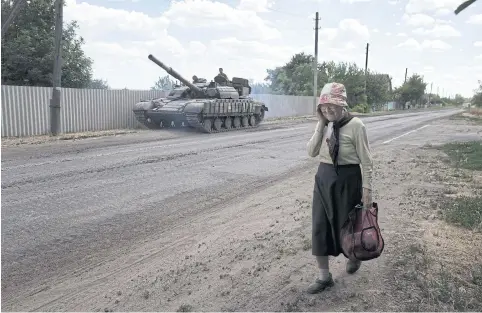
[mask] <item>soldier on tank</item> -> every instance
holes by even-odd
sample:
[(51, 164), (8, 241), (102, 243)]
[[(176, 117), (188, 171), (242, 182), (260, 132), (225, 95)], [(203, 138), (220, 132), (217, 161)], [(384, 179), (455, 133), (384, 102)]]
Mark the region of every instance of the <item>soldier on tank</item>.
[(219, 68), (219, 72), (214, 79), (215, 81), (216, 82), (221, 85), (226, 85), (229, 81), (228, 76), (223, 72), (223, 68)]
[(229, 80), (227, 75), (223, 72), (223, 68), (219, 68), (219, 72), (218, 75), (223, 77), (227, 80)]
[(193, 83), (199, 83), (200, 82), (198, 77), (195, 75), (193, 75), (192, 79)]

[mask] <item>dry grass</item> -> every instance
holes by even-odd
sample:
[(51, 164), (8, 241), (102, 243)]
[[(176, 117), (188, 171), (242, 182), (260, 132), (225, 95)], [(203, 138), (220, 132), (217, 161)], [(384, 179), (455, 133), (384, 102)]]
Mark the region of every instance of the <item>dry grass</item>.
[(140, 130), (108, 130), (106, 131), (97, 131), (87, 132), (73, 133), (61, 134), (57, 136), (52, 136), (44, 135), (40, 136), (24, 137), (10, 137), (2, 138), (2, 146), (15, 146), (27, 144), (40, 144), (59, 141), (78, 140), (82, 139), (100, 137), (113, 136), (129, 134), (136, 133)]
[(482, 306), (482, 263), (474, 264), (468, 273), (464, 266), (460, 274), (457, 268), (446, 264), (442, 261), (438, 261), (440, 256), (434, 253), (431, 248), (424, 244), (419, 242), (406, 246), (399, 258), (393, 264), (395, 270), (394, 279), (402, 290), (410, 290), (400, 310), (403, 311), (478, 311)]
[(467, 122), (468, 124), (477, 125), (482, 125), (482, 109), (478, 108), (473, 108), (464, 112), (454, 115), (449, 118), (451, 120), (463, 120)]
[[(420, 179), (425, 182), (428, 187), (414, 190), (408, 194), (410, 200), (420, 202), (423, 196), (423, 203), (429, 203), (415, 212), (414, 216), (418, 217), (417, 228), (421, 235), (415, 235), (412, 230), (403, 236), (407, 238), (398, 248), (400, 252), (397, 259), (389, 261), (393, 267), (394, 279), (403, 300), (400, 310), (407, 311), (479, 311), (482, 307), (482, 195), (480, 191), (482, 183), (476, 178), (482, 176), (482, 142), (458, 142), (437, 146), (427, 146), (419, 152), (421, 157), (418, 166), (426, 166), (438, 175), (427, 175)], [(427, 148), (433, 152), (428, 153)]]
[(482, 171), (482, 141), (472, 141), (468, 142), (459, 142), (449, 143), (444, 145), (439, 148), (449, 156), (451, 160), (453, 165), (457, 168), (461, 168), (471, 170)]

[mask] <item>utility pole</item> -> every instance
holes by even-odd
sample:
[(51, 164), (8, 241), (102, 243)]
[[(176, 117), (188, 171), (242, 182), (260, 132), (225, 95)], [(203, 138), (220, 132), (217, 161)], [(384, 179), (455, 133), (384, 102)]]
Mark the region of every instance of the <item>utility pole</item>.
[(405, 75), (404, 83), (406, 83), (407, 79), (408, 68), (406, 68)]
[(53, 74), (53, 84), (52, 97), (50, 101), (50, 130), (52, 135), (55, 136), (58, 134), (60, 126), (60, 116), (61, 94), (62, 50), (62, 42), (63, 14), (63, 0), (56, 0), (55, 5), (56, 20), (55, 29), (55, 43), (54, 57)]
[(369, 43), (367, 43), (366, 46), (366, 52), (365, 69), (365, 74), (364, 89), (365, 99), (366, 103), (368, 103), (367, 94), (367, 87), (368, 69), (368, 59), (369, 47)]
[(19, 13), (21, 8), (23, 7), (26, 2), (26, 0), (16, 0), (13, 4), (12, 9), (6, 20), (2, 23), (1, 28), (1, 37), (3, 38), (6, 32), (13, 21)]
[(430, 91), (428, 99), (429, 104), (428, 102), (429, 107), (431, 105), (430, 101), (431, 101), (432, 90), (433, 86), (433, 82), (432, 81)]
[(315, 33), (315, 49), (313, 65), (314, 83), (313, 82), (314, 102), (314, 109), (313, 107), (314, 114), (316, 114), (318, 102), (317, 99), (318, 99), (317, 88), (317, 81), (318, 71), (317, 67), (318, 63), (318, 40), (319, 20), (319, 12), (316, 12), (315, 17), (315, 29), (314, 27)]

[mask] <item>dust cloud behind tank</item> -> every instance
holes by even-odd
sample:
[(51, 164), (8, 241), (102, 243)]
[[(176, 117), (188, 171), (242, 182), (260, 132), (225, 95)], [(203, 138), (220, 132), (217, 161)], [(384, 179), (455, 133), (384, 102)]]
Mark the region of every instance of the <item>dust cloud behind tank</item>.
[(175, 79), (179, 80), (182, 84), (174, 87), (167, 96), (149, 100), (142, 100), (135, 104), (133, 111), (137, 120), (150, 129), (160, 129), (166, 127), (190, 127), (205, 133), (212, 133), (257, 127), (264, 120), (265, 112), (269, 110), (263, 103), (253, 100), (250, 96), (251, 88), (247, 79), (235, 77), (230, 81), (219, 75), (209, 83), (205, 80), (195, 83), (190, 82), (170, 67), (166, 65), (150, 54), (148, 58), (164, 70)]

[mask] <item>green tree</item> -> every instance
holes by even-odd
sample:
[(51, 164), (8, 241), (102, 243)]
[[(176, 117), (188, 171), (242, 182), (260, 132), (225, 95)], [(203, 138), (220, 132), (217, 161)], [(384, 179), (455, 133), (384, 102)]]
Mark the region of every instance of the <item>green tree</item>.
[(273, 93), (268, 83), (256, 83), (252, 80), (249, 80), (249, 83), (251, 87), (251, 94), (271, 94)]
[[(348, 105), (352, 108), (358, 104), (366, 105), (367, 101), (372, 106), (379, 107), (391, 98), (391, 78), (386, 74), (370, 73), (367, 78), (367, 97), (365, 97), (365, 75), (364, 70), (353, 63), (326, 61), (317, 65), (317, 90), (320, 91), (326, 82), (339, 82), (345, 84), (347, 91), (347, 98)], [(266, 78), (273, 93), (277, 94), (313, 96), (313, 56), (302, 53), (295, 54), (284, 66), (266, 70), (268, 74)]]
[(475, 90), (474, 91), (474, 95), (471, 100), (471, 104), (479, 108), (482, 108), (482, 81), (480, 80), (477, 82), (479, 83), (479, 87)]
[(151, 86), (151, 90), (155, 90), (168, 91), (172, 89), (174, 87), (175, 83), (168, 74), (166, 76), (158, 78), (158, 82), (157, 80), (152, 88)]
[[(302, 53), (298, 53), (293, 56), (288, 63), (283, 66), (267, 70), (267, 76), (264, 80), (269, 81), (271, 90), (276, 94), (307, 96), (313, 96), (313, 72), (312, 68), (314, 60), (313, 56)], [(323, 72), (319, 70), (318, 85), (323, 85), (323, 81), (326, 82), (323, 76)]]
[(105, 81), (101, 79), (95, 79), (91, 81), (88, 87), (88, 88), (93, 89), (110, 89), (110, 88), (107, 81), (105, 79)]
[[(53, 0), (37, 0), (26, 3), (19, 14), (10, 26), (2, 40), (1, 44), (2, 54), (1, 58), (2, 70), (2, 84), (11, 85), (46, 86), (52, 86), (54, 50), (55, 13)], [(86, 56), (82, 49), (84, 39), (76, 35), (78, 24), (74, 21), (64, 26), (62, 40), (62, 55), (63, 59), (61, 77), (63, 87), (78, 88), (88, 88), (92, 80), (92, 60)], [(2, 0), (1, 5), (2, 20), (6, 18), (12, 9), (13, 1)]]
[(367, 103), (377, 109), (381, 109), (382, 106), (392, 99), (392, 89), (391, 78), (388, 74), (368, 73), (367, 82)]
[(405, 107), (406, 103), (409, 102), (413, 105), (417, 103), (421, 104), (424, 94), (425, 96), (425, 91), (427, 84), (419, 74), (413, 74), (403, 85), (395, 89), (394, 92), (395, 99), (402, 104), (403, 107)]
[(460, 94), (456, 94), (454, 100), (453, 99), (454, 104), (460, 106), (465, 102), (465, 98), (461, 95)]

